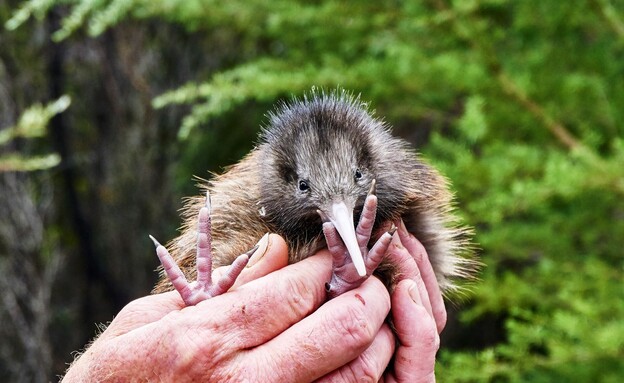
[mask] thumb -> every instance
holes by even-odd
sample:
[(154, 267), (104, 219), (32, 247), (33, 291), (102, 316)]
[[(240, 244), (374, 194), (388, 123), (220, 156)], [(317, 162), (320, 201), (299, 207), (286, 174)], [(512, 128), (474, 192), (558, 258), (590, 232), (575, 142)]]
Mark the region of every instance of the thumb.
[[(276, 234), (267, 234), (262, 237), (258, 243), (258, 248), (251, 257), (248, 264), (237, 278), (236, 282), (230, 290), (234, 289), (242, 285), (259, 278), (284, 267), (288, 264), (288, 246), (282, 237)], [(214, 270), (212, 276), (213, 280), (218, 280), (230, 266), (223, 266)]]

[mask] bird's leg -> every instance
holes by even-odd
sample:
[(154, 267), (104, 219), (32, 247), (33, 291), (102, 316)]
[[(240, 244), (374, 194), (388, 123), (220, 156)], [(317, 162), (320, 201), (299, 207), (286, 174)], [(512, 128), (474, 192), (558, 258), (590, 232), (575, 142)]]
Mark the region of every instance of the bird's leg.
[(156, 247), (157, 254), (163, 266), (164, 271), (174, 287), (180, 294), (186, 305), (194, 305), (209, 298), (223, 294), (231, 288), (239, 274), (242, 272), (255, 248), (236, 258), (228, 270), (216, 283), (212, 283), (212, 255), (211, 240), (210, 198), (207, 193), (206, 205), (200, 209), (198, 220), (198, 228), (196, 262), (197, 268), (197, 281), (189, 283), (171, 255), (156, 239), (150, 236)]
[(327, 294), (330, 299), (342, 294), (357, 287), (365, 281), (375, 270), (381, 262), (391, 242), (395, 229), (385, 233), (379, 238), (370, 250), (367, 249), (375, 219), (377, 204), (377, 198), (374, 192), (374, 183), (365, 201), (358, 225), (356, 229), (356, 237), (362, 253), (366, 269), (366, 276), (362, 277), (358, 274), (352, 262), (347, 249), (332, 222), (323, 222), (323, 230), (327, 243), (328, 249), (332, 255), (333, 261), (333, 271), (331, 279), (326, 285)]

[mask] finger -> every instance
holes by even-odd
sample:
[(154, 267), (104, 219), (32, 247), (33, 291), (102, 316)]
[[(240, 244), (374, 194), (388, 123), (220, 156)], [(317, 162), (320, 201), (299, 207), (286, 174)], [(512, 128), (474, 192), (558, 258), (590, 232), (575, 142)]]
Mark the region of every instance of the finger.
[(417, 285), (413, 281), (406, 280), (399, 282), (392, 295), (392, 316), (399, 344), (396, 351), (393, 368), (389, 373), (387, 381), (406, 382), (435, 382), (435, 356), (439, 347), (439, 337), (435, 321), (428, 313), (421, 300)]
[(429, 313), (433, 316), (432, 308), (426, 288), (420, 274), (420, 271), (416, 262), (408, 251), (402, 244), (400, 236), (394, 235), (387, 256), (388, 261), (398, 269), (397, 272), (399, 276), (398, 280), (410, 279), (420, 286), (419, 290), (423, 304)]
[(403, 221), (401, 219), (397, 226), (400, 238), (402, 243), (416, 261), (419, 270), (427, 291), (439, 334), (444, 329), (447, 319), (447, 312), (445, 308), (444, 300), (428, 255), (422, 243), (415, 238), (412, 234), (408, 232)]
[(384, 324), (381, 328), (370, 347), (365, 350), (361, 355), (347, 364), (317, 380), (317, 382), (357, 382), (366, 381), (375, 382), (379, 381), (390, 361), (394, 353), (395, 347), (395, 342), (394, 335), (388, 325)]
[(196, 321), (187, 325), (209, 332), (217, 331), (223, 335), (220, 341), (225, 349), (246, 349), (265, 343), (308, 315), (326, 300), (325, 283), (331, 276), (331, 257), (325, 250), (318, 254), (286, 267), (243, 285), (227, 293), (202, 302), (193, 307), (188, 307), (184, 310), (198, 310), (203, 312), (195, 317)]
[[(298, 382), (316, 379), (352, 361), (370, 346), (383, 323), (390, 308), (390, 300), (385, 286), (376, 278), (369, 278), (358, 288), (348, 292), (328, 302), (306, 318), (295, 324), (270, 341), (250, 351), (248, 357), (258, 360), (264, 360), (269, 354), (273, 363), (260, 365), (260, 376), (274, 376), (273, 381)], [(275, 371), (275, 366), (288, 366), (292, 367), (279, 371)]]
[(159, 320), (171, 312), (179, 310), (186, 306), (178, 293), (174, 291), (170, 291), (165, 293), (150, 295), (135, 300), (127, 304), (114, 319), (98, 339), (98, 340), (112, 338), (126, 333), (150, 323), (155, 322)]
[[(282, 237), (276, 234), (270, 234), (266, 233), (257, 244), (258, 248), (250, 258), (248, 263), (236, 280), (231, 290), (243, 285), (249, 282), (260, 278), (272, 272), (285, 267), (288, 263), (288, 246)], [(219, 280), (226, 271), (229, 266), (223, 266), (213, 270), (213, 280)]]

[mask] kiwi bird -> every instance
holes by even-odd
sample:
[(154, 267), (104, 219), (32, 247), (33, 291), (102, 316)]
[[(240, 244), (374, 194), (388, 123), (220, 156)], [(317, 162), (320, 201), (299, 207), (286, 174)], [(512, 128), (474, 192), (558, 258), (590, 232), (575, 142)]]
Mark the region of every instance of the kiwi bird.
[[(303, 98), (282, 103), (268, 115), (268, 123), (261, 133), (256, 147), (238, 163), (200, 186), (210, 197), (201, 195), (188, 199), (183, 210), (184, 222), (181, 235), (164, 247), (154, 240), (165, 272), (153, 291), (160, 292), (176, 288), (188, 305), (227, 291), (244, 266), (252, 248), (264, 234), (270, 232), (280, 234), (289, 244), (289, 262), (296, 262), (327, 246), (334, 257), (334, 275), (327, 285), (331, 297), (356, 286), (375, 270), (391, 275), (394, 266), (384, 264), (383, 256), (394, 234), (387, 224), (402, 219), (406, 227), (425, 247), (442, 291), (449, 292), (457, 287), (456, 280), (470, 276), (474, 269), (470, 256), (469, 229), (460, 225), (453, 208), (453, 199), (446, 179), (417, 155), (407, 142), (392, 135), (389, 126), (375, 116), (361, 100), (344, 91), (337, 90), (330, 93), (311, 92)], [(210, 279), (211, 263), (215, 267), (233, 264), (223, 281), (213, 284)]]

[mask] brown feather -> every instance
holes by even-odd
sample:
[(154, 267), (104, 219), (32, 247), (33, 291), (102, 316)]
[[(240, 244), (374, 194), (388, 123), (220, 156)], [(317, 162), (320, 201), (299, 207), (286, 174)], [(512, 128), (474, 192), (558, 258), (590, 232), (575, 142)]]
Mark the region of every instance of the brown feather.
[[(242, 160), (208, 182), (201, 183), (202, 195), (189, 198), (184, 205), (182, 234), (167, 245), (168, 249), (189, 280), (194, 280), (196, 275), (195, 261), (196, 219), (198, 211), (205, 204), (205, 189), (210, 192), (211, 202), (213, 261), (214, 267), (230, 264), (236, 257), (250, 249), (267, 232), (278, 233), (286, 239), (290, 249), (289, 260), (295, 263), (326, 246), (316, 208), (330, 193), (342, 187), (343, 193), (353, 193), (361, 206), (368, 187), (344, 182), (356, 164), (371, 180), (376, 178), (379, 203), (376, 225), (377, 232), (387, 221), (401, 217), (409, 231), (422, 242), (428, 254), (442, 290), (448, 292), (457, 289), (456, 279), (472, 278), (479, 265), (472, 258), (471, 229), (462, 225), (454, 212), (453, 197), (447, 180), (432, 167), (421, 160), (407, 142), (392, 136), (384, 123), (372, 117), (363, 103), (344, 92), (336, 91), (329, 95), (312, 93), (311, 98), (282, 105), (270, 118), (270, 125), (262, 134), (260, 144)], [(319, 190), (316, 204), (296, 194), (294, 184), (304, 175), (309, 176), (312, 186)], [(394, 267), (383, 263), (378, 270), (392, 286)], [(166, 277), (161, 277), (153, 292), (161, 292), (173, 289)], [(356, 220), (359, 212), (356, 204)]]

